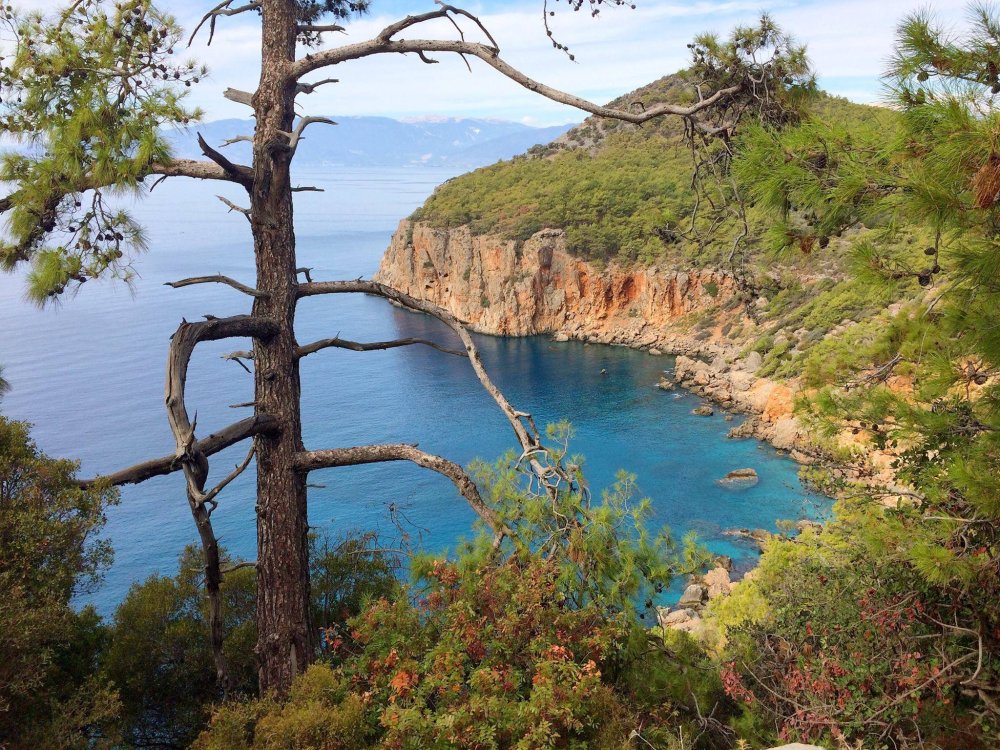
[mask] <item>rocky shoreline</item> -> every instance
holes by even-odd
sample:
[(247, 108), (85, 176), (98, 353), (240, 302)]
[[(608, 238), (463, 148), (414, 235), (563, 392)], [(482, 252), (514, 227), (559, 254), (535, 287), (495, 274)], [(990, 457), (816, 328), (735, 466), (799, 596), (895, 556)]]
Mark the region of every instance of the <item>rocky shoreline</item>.
[(718, 318), (739, 316), (728, 303), (735, 294), (735, 281), (728, 272), (711, 269), (681, 270), (656, 265), (626, 268), (612, 263), (603, 268), (568, 254), (562, 230), (544, 229), (523, 242), (472, 234), (467, 227), (440, 229), (404, 220), (396, 231), (375, 279), (445, 308), (477, 332), (495, 335), (550, 335), (556, 341), (575, 340), (644, 349), (652, 355), (677, 354), (673, 376), (677, 384), (731, 411), (750, 415), (732, 437), (756, 437), (792, 454), (799, 461), (809, 461), (814, 448), (792, 411), (797, 385), (754, 376), (761, 363), (759, 353), (740, 358), (741, 346), (726, 341), (718, 326), (695, 333), (685, 330), (684, 319), (696, 313)]
[[(555, 342), (577, 341), (624, 346), (647, 351), (651, 356), (675, 355), (674, 368), (655, 385), (667, 391), (680, 386), (729, 412), (747, 416), (728, 433), (730, 438), (753, 438), (765, 441), (805, 465), (822, 459), (823, 453), (793, 412), (800, 385), (796, 380), (777, 380), (756, 375), (762, 364), (761, 354), (746, 350), (747, 342), (726, 339), (725, 324), (742, 318), (742, 305), (735, 304), (736, 286), (731, 274), (715, 269), (680, 270), (666, 266), (599, 266), (569, 255), (562, 230), (546, 229), (523, 241), (475, 235), (466, 226), (444, 229), (403, 220), (383, 258), (375, 279), (445, 308), (477, 332), (504, 336), (549, 335)], [(692, 577), (677, 607), (657, 609), (658, 624), (693, 633), (702, 625), (701, 612), (708, 602), (733, 591), (732, 562), (720, 557), (706, 574)], [(891, 485), (890, 456), (873, 456), (875, 470), (864, 478), (845, 467), (851, 478)], [(762, 546), (771, 535), (763, 530), (737, 529), (730, 532)], [(710, 416), (714, 409), (706, 404), (695, 412)], [(731, 478), (737, 482), (750, 480), (748, 476)], [(691, 326), (693, 316), (701, 324)]]
[[(731, 412), (747, 415), (745, 420), (729, 432), (732, 438), (757, 438), (785, 451), (799, 463), (812, 464), (825, 455), (793, 411), (801, 387), (797, 380), (779, 380), (756, 375), (763, 361), (759, 352), (747, 352), (748, 336), (734, 342), (726, 332), (734, 324), (747, 323), (732, 274), (718, 269), (702, 268), (682, 270), (666, 264), (597, 264), (569, 255), (563, 230), (545, 228), (524, 241), (471, 233), (469, 227), (437, 228), (425, 223), (402, 220), (385, 253), (375, 279), (447, 309), (476, 332), (508, 336), (548, 335), (558, 342), (573, 340), (623, 346), (647, 351), (651, 355), (676, 355), (672, 379), (665, 377), (657, 385), (668, 390), (676, 384)], [(864, 475), (845, 469), (852, 479), (893, 487), (890, 454), (868, 451)], [(866, 437), (846, 434), (837, 438), (842, 446), (861, 445)]]

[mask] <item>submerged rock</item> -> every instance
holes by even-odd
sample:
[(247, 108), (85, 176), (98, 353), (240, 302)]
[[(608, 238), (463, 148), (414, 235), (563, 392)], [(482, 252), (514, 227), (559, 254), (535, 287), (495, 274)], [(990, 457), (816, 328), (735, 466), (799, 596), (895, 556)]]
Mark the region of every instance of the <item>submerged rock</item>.
[(675, 389), (675, 385), (666, 375), (662, 375), (660, 379), (656, 386), (658, 388), (665, 391), (671, 391)]
[(714, 409), (710, 406), (706, 405), (702, 405), (692, 410), (692, 414), (700, 416), (707, 416), (709, 417), (714, 415)]
[(727, 529), (721, 533), (726, 536), (749, 540), (759, 547), (769, 540), (773, 534), (764, 529), (751, 529), (742, 528), (738, 529)]
[(752, 468), (743, 468), (731, 471), (722, 479), (720, 480), (720, 484), (738, 487), (748, 487), (756, 485), (759, 481), (759, 477), (756, 471)]

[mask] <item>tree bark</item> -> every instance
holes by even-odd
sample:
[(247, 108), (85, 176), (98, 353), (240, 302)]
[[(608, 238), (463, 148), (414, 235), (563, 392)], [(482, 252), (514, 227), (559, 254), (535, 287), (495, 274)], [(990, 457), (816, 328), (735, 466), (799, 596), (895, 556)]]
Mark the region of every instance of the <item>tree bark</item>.
[(257, 577), (257, 608), (259, 681), (261, 692), (286, 693), (293, 679), (313, 658), (313, 636), (309, 627), (308, 527), (305, 474), (295, 467), (295, 457), (301, 450), (300, 379), (294, 325), (296, 298), (296, 266), (291, 183), (289, 172), (291, 153), (285, 133), (293, 131), (295, 82), (286, 72), (294, 62), (296, 27), (294, 0), (263, 0), (262, 5), (262, 60), (260, 84), (253, 98), (256, 121), (250, 215), (255, 251), (257, 278), (256, 287), (264, 296), (254, 298), (253, 313), (278, 322), (278, 334), (267, 340), (255, 340), (255, 408), (278, 419), (279, 433), (259, 436), (257, 446), (257, 520), (258, 542)]

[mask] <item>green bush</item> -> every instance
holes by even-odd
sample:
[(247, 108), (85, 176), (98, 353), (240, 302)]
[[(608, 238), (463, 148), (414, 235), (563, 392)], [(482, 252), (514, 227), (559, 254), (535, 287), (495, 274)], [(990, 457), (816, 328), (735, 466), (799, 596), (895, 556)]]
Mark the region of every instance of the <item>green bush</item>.
[(71, 607), (71, 598), (96, 583), (112, 555), (109, 545), (97, 538), (105, 520), (105, 508), (118, 500), (116, 491), (104, 488), (80, 490), (75, 477), (77, 463), (49, 458), (31, 441), (28, 424), (0, 417), (0, 678), (0, 746), (19, 750), (23, 748), (108, 748), (115, 742), (114, 720), (118, 710), (117, 697), (108, 682), (95, 675), (97, 659), (106, 639), (94, 610), (86, 608), (78, 612)]

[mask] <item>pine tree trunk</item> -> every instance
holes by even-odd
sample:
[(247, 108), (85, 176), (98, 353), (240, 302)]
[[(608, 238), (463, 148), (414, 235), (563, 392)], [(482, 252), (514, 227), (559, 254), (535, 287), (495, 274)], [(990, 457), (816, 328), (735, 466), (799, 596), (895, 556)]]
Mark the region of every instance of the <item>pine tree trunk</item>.
[(255, 341), (255, 397), (257, 410), (276, 417), (281, 429), (276, 435), (257, 437), (257, 523), (258, 529), (257, 588), (258, 665), (261, 692), (285, 693), (294, 677), (313, 659), (312, 634), (309, 625), (308, 533), (305, 475), (293, 468), (294, 455), (301, 450), (300, 383), (294, 329), (296, 298), (296, 261), (288, 138), (279, 131), (291, 132), (294, 115), (294, 82), (286, 83), (284, 73), (294, 59), (296, 26), (293, 0), (263, 0), (262, 78), (254, 100), (256, 128), (254, 139), (254, 184), (251, 199), (251, 218), (257, 274), (257, 288), (268, 295), (254, 300), (253, 315), (272, 319), (280, 325), (279, 334), (265, 341)]

